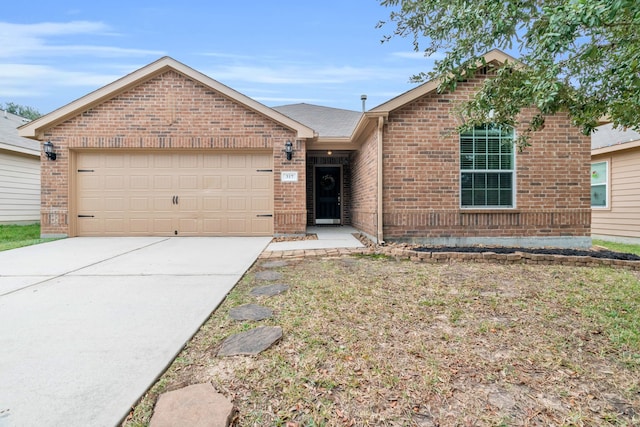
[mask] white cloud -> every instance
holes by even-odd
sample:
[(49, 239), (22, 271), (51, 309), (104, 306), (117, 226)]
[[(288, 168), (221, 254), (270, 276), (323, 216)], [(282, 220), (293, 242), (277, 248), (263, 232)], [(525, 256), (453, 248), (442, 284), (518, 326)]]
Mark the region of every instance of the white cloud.
[(63, 23), (48, 22), (32, 24), (14, 24), (0, 21), (0, 43), (3, 47), (0, 51), (0, 58), (44, 58), (64, 56), (85, 55), (104, 57), (163, 55), (164, 53), (160, 51), (137, 49), (131, 49), (109, 46), (92, 45), (56, 44), (51, 42), (57, 37), (72, 35), (114, 36), (115, 34), (109, 26), (101, 22), (83, 21), (61, 22)]
[(399, 51), (395, 52), (390, 53), (393, 57), (407, 59), (418, 59), (425, 60), (423, 59), (434, 60), (438, 60), (443, 59), (445, 55), (439, 52), (435, 52), (429, 56), (425, 56), (425, 53), (421, 51)]

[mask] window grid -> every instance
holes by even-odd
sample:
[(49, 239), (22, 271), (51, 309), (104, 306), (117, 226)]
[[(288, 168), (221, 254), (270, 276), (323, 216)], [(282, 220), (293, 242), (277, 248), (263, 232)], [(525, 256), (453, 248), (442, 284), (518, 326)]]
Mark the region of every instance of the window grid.
[(514, 156), (513, 149), (513, 129), (502, 129), (496, 126), (486, 125), (477, 127), (460, 134), (461, 164), (461, 207), (513, 207), (514, 194), (513, 181)]

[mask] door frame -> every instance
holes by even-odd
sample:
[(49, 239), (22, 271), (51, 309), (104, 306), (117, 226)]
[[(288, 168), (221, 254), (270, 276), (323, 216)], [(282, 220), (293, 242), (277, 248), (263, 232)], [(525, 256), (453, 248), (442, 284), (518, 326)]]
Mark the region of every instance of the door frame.
[[(315, 225), (342, 225), (344, 214), (344, 205), (343, 201), (344, 187), (344, 180), (343, 165), (339, 164), (338, 165), (332, 164), (315, 164), (313, 171), (313, 181), (312, 185), (313, 191), (313, 216)], [(339, 189), (340, 210), (339, 208), (340, 218), (336, 220), (330, 220), (324, 219), (318, 220), (317, 215), (316, 193), (317, 177), (317, 168), (335, 168), (339, 169), (340, 176)]]

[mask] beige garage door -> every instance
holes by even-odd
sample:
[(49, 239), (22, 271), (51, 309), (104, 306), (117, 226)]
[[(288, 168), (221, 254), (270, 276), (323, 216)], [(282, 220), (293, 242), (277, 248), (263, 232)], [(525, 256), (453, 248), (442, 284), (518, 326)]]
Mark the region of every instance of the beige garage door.
[(267, 236), (273, 235), (273, 186), (272, 155), (268, 153), (96, 153), (81, 152), (77, 155), (76, 188), (76, 231), (79, 236)]

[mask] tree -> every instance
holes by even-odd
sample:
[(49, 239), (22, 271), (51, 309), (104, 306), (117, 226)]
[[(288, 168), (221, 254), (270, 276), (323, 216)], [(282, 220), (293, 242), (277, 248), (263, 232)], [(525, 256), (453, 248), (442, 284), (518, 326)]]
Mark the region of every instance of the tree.
[(22, 117), (30, 120), (34, 120), (42, 116), (36, 109), (31, 107), (27, 106), (20, 105), (12, 102), (6, 102), (3, 109), (8, 112)]
[[(441, 79), (439, 90), (455, 90), (456, 84), (467, 75), (473, 75), (482, 61), (482, 55), (494, 48), (506, 51), (518, 51), (519, 62), (508, 62), (496, 69), (495, 78), (487, 79), (475, 98), (460, 107), (460, 112), (465, 119), (463, 128), (489, 121), (502, 125), (515, 125), (521, 109), (533, 106), (540, 110), (517, 142), (526, 146), (529, 134), (544, 127), (544, 115), (565, 111), (570, 115), (572, 122), (586, 134), (590, 134), (602, 118), (606, 118), (616, 126), (640, 131), (640, 1), (634, 0), (380, 0), (381, 5), (392, 8), (389, 22), (394, 24), (393, 33), (386, 36), (383, 42), (393, 37), (412, 37), (414, 49), (428, 56), (443, 52), (444, 58), (435, 61), (434, 71), (413, 76), (412, 80)], [(380, 22), (379, 27), (389, 23)]]

